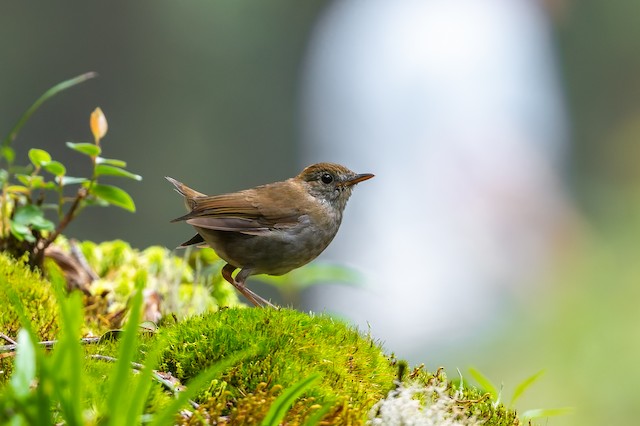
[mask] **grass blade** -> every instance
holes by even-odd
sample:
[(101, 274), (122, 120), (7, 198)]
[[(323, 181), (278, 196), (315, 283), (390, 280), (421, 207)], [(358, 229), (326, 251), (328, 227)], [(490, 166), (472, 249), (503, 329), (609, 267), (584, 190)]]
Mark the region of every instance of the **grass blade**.
[(23, 328), (18, 331), (17, 346), (15, 356), (14, 371), (10, 378), (10, 384), (16, 397), (20, 399), (25, 399), (31, 391), (31, 387), (36, 379), (36, 360), (35, 343), (32, 341), (28, 331)]
[(543, 409), (536, 409), (528, 410), (522, 413), (520, 418), (524, 424), (531, 420), (556, 416), (564, 415), (570, 413), (574, 409), (570, 407), (561, 407), (563, 408)]
[(128, 411), (126, 415), (125, 424), (135, 424), (139, 423), (142, 416), (153, 381), (152, 378), (153, 370), (156, 368), (160, 358), (160, 354), (164, 346), (163, 340), (159, 340), (154, 343), (154, 347), (147, 356), (144, 366), (137, 379), (137, 386), (133, 389)]
[(529, 387), (539, 379), (543, 374), (545, 370), (540, 370), (520, 383), (516, 388), (510, 401), (509, 406), (512, 407), (515, 403)]
[(82, 368), (84, 360), (83, 351), (79, 338), (83, 319), (81, 294), (77, 292), (70, 294), (68, 298), (54, 285), (59, 303), (62, 329), (62, 333), (51, 358), (49, 375), (53, 381), (54, 389), (57, 398), (66, 424), (72, 426), (79, 426), (83, 424), (82, 415), (82, 404), (78, 401), (83, 401), (82, 376)]
[(484, 391), (490, 393), (493, 399), (496, 400), (498, 399), (499, 393), (498, 389), (494, 386), (492, 382), (478, 370), (470, 366), (469, 371), (471, 375)]
[(266, 416), (260, 426), (272, 426), (279, 425), (296, 399), (303, 393), (316, 381), (320, 378), (320, 373), (315, 373), (287, 388), (272, 404)]
[(315, 426), (319, 425), (323, 417), (332, 410), (333, 404), (331, 403), (326, 403), (326, 404), (309, 416), (305, 422), (303, 426)]
[[(35, 355), (36, 365), (36, 372), (39, 373), (38, 368), (44, 365), (44, 353), (41, 347), (33, 343), (39, 341), (23, 305), (17, 293), (12, 288), (7, 286), (5, 282), (5, 278), (0, 277), (0, 283), (7, 291), (7, 295), (20, 320), (22, 326), (22, 330), (27, 332), (30, 337)], [(51, 401), (49, 395), (43, 391), (43, 386), (37, 386), (33, 406), (35, 410), (26, 407), (22, 412), (23, 416), (27, 419), (27, 424), (53, 424), (50, 413)]]
[(107, 397), (107, 411), (109, 418), (109, 424), (114, 425), (121, 425), (128, 410), (123, 409), (126, 404), (123, 399), (128, 395), (123, 390), (129, 388), (132, 374), (131, 369), (131, 363), (137, 347), (138, 335), (138, 328), (140, 320), (143, 297), (144, 282), (141, 278), (136, 280), (135, 292), (130, 307), (130, 315), (119, 346), (118, 355), (118, 360), (114, 367)]
[(40, 106), (49, 99), (61, 92), (95, 77), (98, 75), (94, 72), (88, 72), (57, 84), (49, 89), (29, 107), (26, 111), (20, 118), (11, 131), (3, 141), (2, 143), (2, 147), (9, 147), (17, 135), (19, 131)]

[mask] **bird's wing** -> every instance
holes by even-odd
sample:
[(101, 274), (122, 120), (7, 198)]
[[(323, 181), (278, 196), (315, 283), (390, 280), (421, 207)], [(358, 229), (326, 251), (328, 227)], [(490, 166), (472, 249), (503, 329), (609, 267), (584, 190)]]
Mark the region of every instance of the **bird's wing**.
[(192, 210), (187, 214), (173, 221), (179, 221), (183, 220), (194, 226), (208, 229), (239, 232), (249, 234), (260, 234), (275, 229), (280, 229), (293, 227), (299, 224), (300, 210), (291, 203), (291, 193), (285, 196), (281, 182), (235, 193), (212, 196), (196, 197), (192, 199)]

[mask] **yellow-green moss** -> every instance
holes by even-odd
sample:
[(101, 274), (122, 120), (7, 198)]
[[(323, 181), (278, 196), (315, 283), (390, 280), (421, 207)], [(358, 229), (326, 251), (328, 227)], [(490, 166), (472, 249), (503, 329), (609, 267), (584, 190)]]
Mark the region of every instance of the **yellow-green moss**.
[(49, 283), (37, 272), (32, 271), (26, 263), (26, 259), (16, 260), (5, 254), (0, 252), (0, 312), (0, 331), (14, 338), (21, 326), (17, 313), (9, 297), (11, 291), (15, 292), (21, 302), (25, 312), (28, 316), (38, 337), (42, 340), (50, 340), (55, 337), (59, 329), (58, 320), (58, 310), (54, 295)]
[[(267, 384), (269, 388), (278, 385), (286, 388), (315, 372), (321, 373), (322, 380), (305, 394), (305, 398), (313, 398), (313, 404), (333, 404), (341, 407), (342, 416), (362, 419), (372, 405), (392, 388), (396, 370), (391, 360), (384, 355), (377, 343), (342, 322), (323, 315), (309, 315), (292, 310), (254, 309), (225, 309), (213, 314), (194, 317), (164, 331), (168, 345), (162, 356), (161, 369), (173, 372), (179, 379), (186, 381), (208, 366), (230, 354), (247, 349), (255, 350), (256, 355), (239, 363), (224, 374), (201, 398), (204, 399), (227, 392), (224, 397), (230, 400), (241, 400), (261, 389)], [(237, 407), (241, 411), (247, 408)]]
[[(59, 329), (58, 316), (58, 308), (49, 282), (42, 278), (40, 274), (31, 270), (27, 264), (27, 257), (17, 261), (4, 253), (0, 253), (0, 332), (15, 339), (22, 325), (17, 312), (10, 297), (11, 292), (15, 292), (39, 339), (44, 340), (52, 340), (56, 335)], [(4, 382), (13, 369), (13, 357), (0, 357), (0, 382)], [(8, 344), (9, 342), (0, 341), (0, 344)]]
[[(122, 327), (126, 317), (128, 303), (135, 282), (143, 281), (151, 303), (149, 313), (155, 313), (157, 307), (163, 316), (174, 315), (179, 319), (226, 306), (236, 306), (240, 304), (235, 289), (223, 279), (220, 271), (224, 263), (217, 257), (211, 249), (195, 250), (185, 257), (177, 256), (169, 249), (158, 246), (152, 246), (142, 250), (133, 249), (127, 242), (120, 240), (96, 243), (90, 241), (76, 242), (76, 246), (85, 258), (89, 267), (98, 277), (85, 288), (88, 295), (85, 299), (87, 333), (101, 334), (110, 329)], [(70, 252), (71, 244), (63, 237), (59, 237), (55, 245), (64, 252)], [(48, 273), (54, 267), (53, 261), (44, 263)], [(146, 319), (156, 322), (156, 317)]]
[[(344, 323), (325, 315), (306, 314), (286, 309), (227, 309), (213, 313), (195, 317), (161, 331), (168, 344), (162, 356), (160, 370), (171, 372), (185, 384), (206, 367), (238, 351), (249, 350), (256, 354), (232, 366), (200, 396), (201, 406), (189, 420), (181, 419), (184, 425), (206, 424), (204, 419), (214, 419), (220, 424), (259, 424), (273, 402), (282, 391), (313, 373), (320, 372), (322, 379), (296, 401), (285, 417), (285, 425), (301, 425), (318, 410), (328, 405), (332, 408), (322, 417), (322, 424), (364, 424), (370, 411), (376, 402), (386, 397), (395, 386), (398, 373), (397, 362), (385, 354), (376, 342)], [(483, 425), (509, 426), (519, 424), (516, 414), (491, 400), (488, 396), (473, 388), (459, 390), (447, 380), (442, 371), (433, 374), (419, 368), (406, 377), (414, 385), (427, 387), (437, 385), (452, 398), (454, 408), (470, 419), (476, 419)]]

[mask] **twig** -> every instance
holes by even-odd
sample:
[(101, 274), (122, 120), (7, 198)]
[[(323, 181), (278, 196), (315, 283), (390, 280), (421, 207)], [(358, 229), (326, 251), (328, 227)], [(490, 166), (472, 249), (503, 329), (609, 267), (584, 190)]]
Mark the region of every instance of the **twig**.
[[(0, 353), (5, 352), (14, 352), (17, 348), (17, 342), (9, 345), (0, 345)], [(90, 337), (88, 338), (82, 338), (81, 341), (82, 344), (91, 344), (98, 343), (101, 337)], [(46, 348), (50, 348), (54, 346), (59, 340), (51, 340), (49, 341), (42, 341), (37, 343)]]
[(73, 203), (62, 220), (59, 223), (55, 230), (51, 233), (47, 239), (41, 242), (37, 248), (37, 252), (42, 252), (55, 240), (74, 218), (76, 211), (80, 204), (80, 202), (88, 196), (88, 192), (86, 188), (82, 187), (78, 189), (78, 192)]
[(2, 338), (12, 344), (16, 345), (17, 343), (17, 342), (10, 338), (10, 337), (3, 333), (0, 333), (0, 338)]
[[(168, 389), (173, 393), (176, 394), (181, 391), (183, 386), (179, 384), (177, 385), (170, 380), (166, 378), (160, 373), (155, 370), (153, 372), (153, 378)], [(112, 357), (98, 354), (94, 354), (90, 356), (92, 358), (109, 362), (117, 362), (117, 358)], [(133, 369), (140, 370), (144, 368), (143, 364), (132, 362), (131, 364)], [(189, 400), (189, 402), (194, 409), (196, 409), (200, 406), (195, 401)]]
[[(116, 358), (109, 356), (97, 354), (95, 354), (91, 355), (91, 359), (92, 358), (109, 362), (117, 362), (117, 358)], [(132, 366), (132, 368), (136, 370), (140, 370), (144, 368), (143, 364), (138, 363), (134, 362), (131, 362)]]
[(80, 265), (87, 273), (93, 281), (100, 279), (97, 274), (90, 266), (86, 258), (80, 248), (76, 239), (72, 239), (69, 241), (70, 247), (70, 252), (72, 256), (77, 260)]

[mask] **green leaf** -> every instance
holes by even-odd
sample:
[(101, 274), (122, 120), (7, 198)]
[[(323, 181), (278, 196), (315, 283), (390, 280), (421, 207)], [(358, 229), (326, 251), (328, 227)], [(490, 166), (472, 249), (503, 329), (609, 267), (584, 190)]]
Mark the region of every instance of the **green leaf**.
[(52, 182), (45, 182), (44, 177), (39, 175), (35, 175), (15, 174), (16, 178), (23, 184), (27, 187), (30, 187), (36, 189), (55, 189), (56, 185)]
[(97, 76), (97, 73), (93, 72), (88, 72), (57, 84), (49, 89), (29, 107), (14, 126), (12, 130), (2, 142), (2, 147), (9, 147), (17, 135), (20, 130), (37, 109), (46, 101), (61, 92), (74, 86)]
[(570, 413), (574, 409), (571, 407), (561, 407), (563, 408), (543, 409), (533, 409), (525, 411), (521, 414), (520, 418), (525, 424), (531, 420), (536, 419), (556, 416), (563, 415)]
[(510, 401), (509, 406), (512, 408), (515, 403), (526, 390), (535, 382), (541, 377), (545, 370), (540, 370), (520, 383), (516, 388)]
[(18, 333), (17, 341), (18, 345), (16, 350), (15, 361), (15, 369), (11, 376), (11, 386), (17, 397), (21, 399), (26, 397), (31, 391), (31, 387), (36, 376), (36, 355), (34, 345), (28, 332), (22, 328)]
[(120, 188), (110, 185), (96, 184), (91, 188), (91, 193), (97, 197), (111, 204), (132, 212), (135, 212), (135, 205), (130, 195)]
[(50, 182), (45, 182), (43, 180), (39, 181), (35, 181), (32, 185), (34, 189), (42, 189), (53, 190), (57, 189), (57, 185), (53, 182), (49, 181)]
[(39, 217), (32, 222), (32, 228), (42, 231), (53, 231), (55, 228), (55, 224), (49, 220), (43, 217)]
[(84, 142), (82, 143), (66, 142), (67, 146), (72, 149), (83, 154), (93, 157), (97, 157), (101, 152), (101, 148), (93, 143), (88, 143)]
[(23, 184), (27, 186), (29, 186), (31, 181), (32, 176), (21, 174), (15, 174), (16, 178)]
[(255, 277), (257, 279), (268, 284), (281, 288), (290, 288), (298, 291), (311, 286), (330, 283), (338, 283), (342, 285), (357, 287), (363, 287), (364, 278), (354, 269), (341, 265), (331, 264), (319, 262), (314, 263), (306, 265), (287, 274), (280, 276), (259, 275)]
[(139, 181), (142, 180), (141, 176), (130, 172), (119, 167), (104, 164), (100, 164), (96, 166), (95, 171), (96, 176), (109, 175), (114, 176), (123, 177)]
[(61, 176), (66, 174), (66, 170), (65, 166), (61, 163), (57, 161), (50, 161), (49, 163), (43, 164), (43, 168), (50, 173), (57, 176)]
[(8, 146), (2, 146), (4, 147), (0, 147), (0, 158), (4, 157), (5, 158), (6, 158), (8, 163), (13, 163), (13, 162), (15, 158), (15, 150)]
[(14, 215), (13, 220), (16, 223), (29, 226), (33, 221), (35, 219), (44, 215), (41, 209), (34, 205), (26, 205), (17, 208)]
[(298, 397), (304, 393), (312, 384), (320, 378), (320, 373), (315, 373), (299, 381), (285, 390), (273, 403), (270, 407), (268, 412), (261, 424), (261, 426), (266, 426), (279, 425), (283, 420), (287, 412)]
[(62, 185), (63, 186), (75, 184), (80, 184), (84, 183), (89, 182), (89, 179), (80, 177), (60, 176), (62, 177), (56, 177), (56, 181)]
[(499, 391), (497, 389), (489, 379), (485, 376), (478, 370), (470, 366), (469, 371), (471, 375), (478, 383), (483, 390), (491, 394), (491, 395), (494, 400), (498, 400)]
[(96, 164), (106, 164), (118, 167), (126, 167), (127, 165), (126, 161), (115, 159), (110, 159), (101, 157), (97, 157), (96, 160)]
[[(26, 186), (30, 186), (32, 181), (36, 176), (33, 176), (24, 174), (15, 174), (15, 176), (20, 182)], [(42, 177), (41, 176), (37, 176), (38, 177), (42, 179)]]
[(14, 221), (10, 221), (10, 229), (11, 233), (14, 237), (20, 241), (24, 241), (25, 240), (31, 243), (33, 243), (36, 241), (29, 227), (25, 225), (18, 223)]
[(51, 155), (47, 151), (40, 149), (36, 149), (34, 148), (29, 150), (28, 155), (30, 160), (34, 166), (39, 167), (51, 161)]
[(11, 165), (8, 170), (8, 173), (13, 175), (18, 174), (27, 174), (31, 175), (34, 170), (33, 164), (29, 164), (24, 166), (16, 165)]
[[(55, 227), (53, 223), (45, 218), (44, 217), (42, 209), (33, 205), (20, 206), (16, 211), (12, 221), (13, 224), (20, 225), (26, 227), (31, 227), (38, 230), (43, 230), (52, 231)], [(17, 231), (23, 231), (23, 228), (18, 227)], [(29, 229), (29, 235), (31, 235), (31, 231)]]
[(19, 185), (10, 185), (6, 187), (6, 191), (9, 193), (13, 193), (28, 194), (30, 193), (30, 189), (25, 186)]
[(95, 197), (91, 197), (93, 198), (86, 198), (81, 201), (80, 205), (81, 209), (82, 209), (88, 206), (94, 206), (107, 207), (111, 204), (103, 199)]

